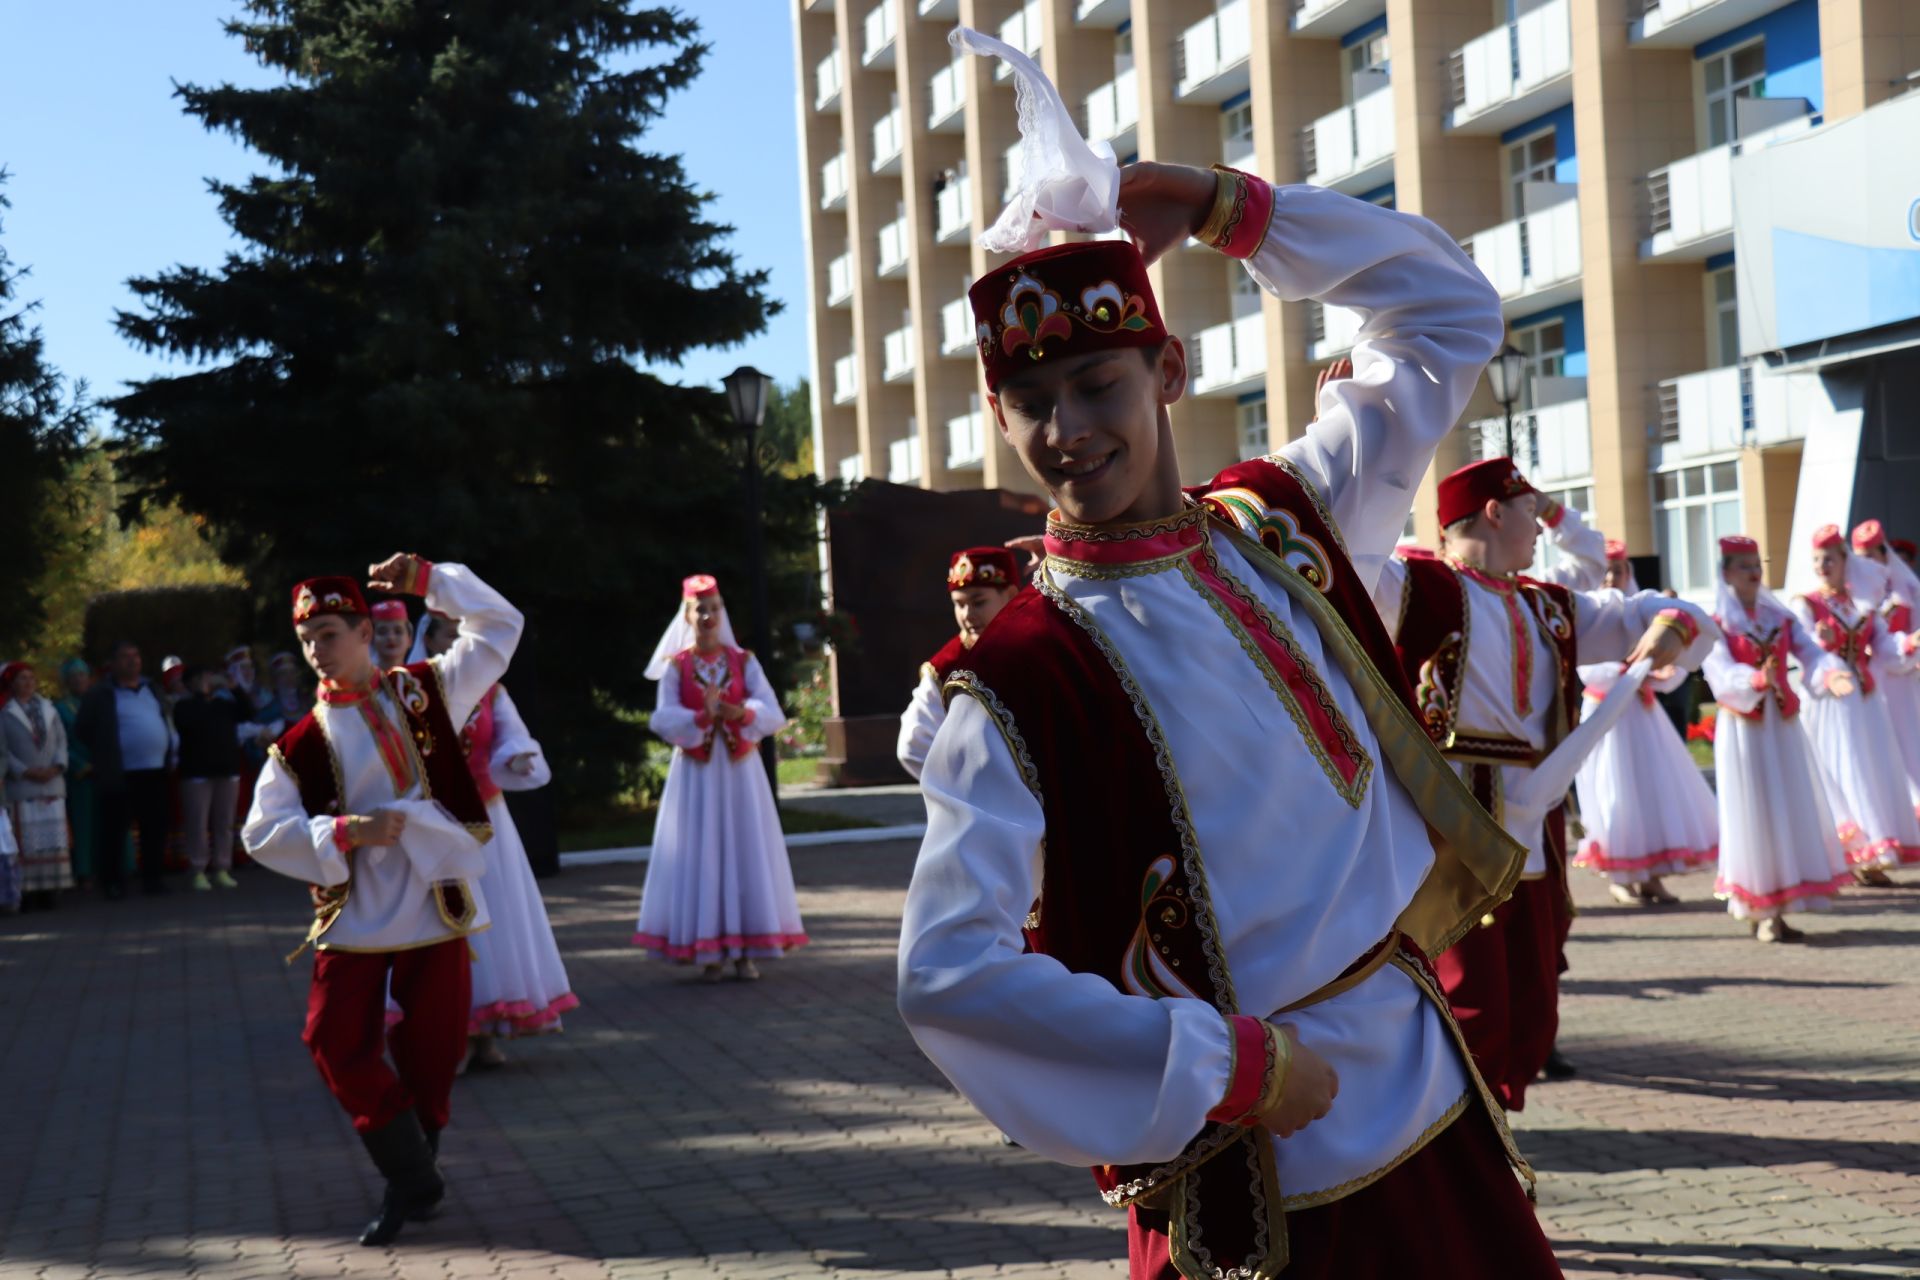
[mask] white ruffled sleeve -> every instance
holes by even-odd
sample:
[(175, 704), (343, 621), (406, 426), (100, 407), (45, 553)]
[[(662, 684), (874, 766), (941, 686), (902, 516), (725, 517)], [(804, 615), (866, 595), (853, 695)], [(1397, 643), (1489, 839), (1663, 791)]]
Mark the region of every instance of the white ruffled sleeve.
[(483, 696), (505, 675), (524, 628), (523, 615), (468, 568), (455, 563), (432, 565), (423, 602), (429, 610), (458, 619), (457, 639), (445, 654), (430, 659), (439, 674), (453, 725), (464, 725)]
[(311, 884), (331, 886), (347, 882), (350, 874), (346, 853), (334, 840), (335, 822), (331, 815), (308, 815), (301, 799), (298, 782), (277, 753), (270, 753), (259, 775), (248, 815), (241, 832), (243, 846), (250, 857), (280, 874)]
[[(494, 746), (489, 761), (490, 772), (495, 784), (505, 790), (521, 791), (537, 789), (551, 782), (552, 773), (539, 743), (530, 733), (506, 689), (500, 686), (495, 692), (493, 706), (495, 730)], [(525, 775), (515, 772), (510, 766), (511, 761), (522, 756), (531, 756), (531, 772)]]
[(751, 718), (738, 726), (742, 741), (756, 743), (776, 733), (787, 725), (788, 721), (777, 695), (766, 678), (757, 657), (749, 655), (745, 675), (747, 686), (747, 697), (743, 705), (751, 714)]
[(945, 718), (946, 710), (941, 691), (929, 669), (924, 671), (901, 718), (895, 752), (900, 764), (916, 780), (920, 778), (934, 738)]

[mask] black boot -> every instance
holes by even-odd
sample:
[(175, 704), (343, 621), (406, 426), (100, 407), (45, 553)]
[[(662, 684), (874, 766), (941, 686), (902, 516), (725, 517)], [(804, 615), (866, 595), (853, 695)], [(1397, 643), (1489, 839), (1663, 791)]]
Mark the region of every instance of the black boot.
[(408, 1109), (383, 1129), (361, 1135), (364, 1146), (387, 1182), (379, 1212), (362, 1233), (360, 1243), (365, 1246), (384, 1246), (396, 1239), (406, 1221), (433, 1209), (443, 1197), (445, 1188), (425, 1132), (416, 1113)]
[(1559, 1053), (1557, 1047), (1550, 1051), (1543, 1070), (1544, 1077), (1550, 1081), (1562, 1081), (1574, 1078), (1578, 1074), (1576, 1066)]
[[(428, 1146), (436, 1162), (440, 1151), (440, 1141), (442, 1130), (428, 1124), (423, 1119), (422, 1126)], [(439, 1216), (440, 1205), (436, 1203), (411, 1215), (416, 1221), (431, 1221)]]

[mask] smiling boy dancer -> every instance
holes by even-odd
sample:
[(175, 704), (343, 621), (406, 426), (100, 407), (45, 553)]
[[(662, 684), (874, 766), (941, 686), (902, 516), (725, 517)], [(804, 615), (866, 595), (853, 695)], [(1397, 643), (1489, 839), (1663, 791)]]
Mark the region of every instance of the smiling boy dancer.
[[(1038, 588), (1011, 601), (947, 681), (949, 712), (921, 776), (930, 822), (906, 904), (899, 960), (899, 1007), (921, 1047), (990, 1121), (1034, 1153), (1092, 1167), (1109, 1203), (1130, 1206), (1130, 1273), (1136, 1280), (1217, 1276), (1555, 1276), (1560, 1274), (1508, 1163), (1521, 1163), (1460, 1042), (1423, 952), (1437, 953), (1512, 889), (1523, 855), (1472, 800), (1423, 733), (1368, 592), (1403, 527), (1417, 482), (1503, 336), (1497, 297), (1451, 239), (1430, 223), (1311, 187), (1276, 188), (1234, 171), (1138, 163), (1122, 170), (1120, 221), (1140, 245), (1103, 240), (1048, 248), (1000, 266), (970, 290), (992, 407), (1003, 436), (1054, 500)], [(1244, 262), (1255, 280), (1284, 299), (1318, 298), (1369, 316), (1354, 348), (1355, 376), (1321, 392), (1318, 421), (1274, 457), (1239, 464), (1183, 498), (1168, 409), (1187, 389), (1186, 348), (1163, 327), (1144, 264), (1190, 234)]]
[[(486, 908), (474, 882), (484, 872), (488, 814), (473, 782), (456, 728), (506, 670), (522, 630), (522, 615), (466, 568), (398, 554), (370, 571), (370, 585), (383, 592), (423, 595), (429, 608), (461, 617), (460, 638), (445, 656), (382, 673), (374, 663), (368, 605), (352, 578), (328, 577), (302, 582), (293, 591), (293, 619), (304, 654), (321, 681), (317, 705), (277, 741), (261, 774), (243, 834), (244, 847), (262, 865), (310, 884), (315, 916), (307, 938), (316, 951), (304, 1039), (329, 1090), (347, 1112), (387, 1186), (380, 1209), (359, 1239), (365, 1246), (390, 1244), (407, 1220), (430, 1212), (445, 1192), (436, 1161), (439, 1134), (447, 1122), (452, 1081), (466, 1046), (470, 993), (468, 935), (488, 927)], [(387, 1035), (384, 1012), (388, 981), (405, 1018)]]

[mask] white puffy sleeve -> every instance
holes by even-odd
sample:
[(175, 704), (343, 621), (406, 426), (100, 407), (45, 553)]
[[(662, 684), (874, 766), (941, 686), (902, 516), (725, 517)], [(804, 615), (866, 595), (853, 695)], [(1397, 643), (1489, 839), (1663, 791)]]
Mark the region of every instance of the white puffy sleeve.
[(248, 855), (276, 872), (312, 884), (331, 886), (346, 882), (350, 874), (346, 851), (335, 841), (335, 819), (329, 815), (309, 815), (303, 805), (297, 780), (278, 752), (270, 752), (257, 781), (249, 812), (240, 834)]
[(680, 673), (677, 665), (670, 665), (662, 679), (657, 682), (656, 706), (649, 721), (649, 729), (671, 745), (685, 749), (697, 748), (705, 742), (711, 725), (704, 712), (683, 706), (680, 696)]
[(895, 754), (903, 768), (915, 779), (919, 779), (935, 735), (945, 719), (946, 711), (941, 691), (930, 668), (923, 668), (921, 677), (901, 718)]
[[(499, 687), (494, 695), (493, 707), (495, 730), (494, 746), (489, 761), (491, 777), (502, 790), (533, 790), (547, 785), (553, 776), (539, 743), (529, 732), (512, 699), (504, 687)], [(531, 756), (531, 772), (523, 775), (509, 768), (511, 761), (522, 756)]]
[(1751, 713), (1766, 695), (1764, 688), (1757, 687), (1757, 680), (1761, 673), (1758, 668), (1736, 661), (1723, 637), (1714, 644), (1703, 664), (1703, 672), (1715, 702), (1740, 714)]
[(778, 697), (765, 676), (757, 657), (749, 654), (745, 674), (747, 697), (744, 706), (750, 714), (748, 719), (738, 727), (743, 741), (756, 743), (776, 733), (789, 723)]
[(1542, 520), (1545, 540), (1558, 551), (1562, 558), (1547, 575), (1547, 579), (1574, 590), (1594, 590), (1604, 586), (1607, 568), (1605, 537), (1600, 531), (1587, 525), (1581, 511), (1557, 505), (1550, 521)]
[(464, 725), (484, 694), (505, 675), (524, 628), (523, 615), (468, 568), (451, 562), (431, 566), (424, 601), (429, 610), (459, 619), (457, 638), (447, 653), (432, 659), (445, 692), (450, 719), (455, 726)]
[(1706, 611), (1693, 604), (1648, 590), (1629, 596), (1611, 588), (1596, 591), (1574, 592), (1578, 656), (1581, 662), (1624, 661), (1646, 630), (1664, 613), (1671, 611), (1680, 623), (1686, 643), (1677, 665), (1689, 671), (1700, 668), (1718, 635), (1718, 629)]
[(1363, 321), (1352, 350), (1353, 377), (1328, 383), (1320, 392), (1317, 419), (1279, 452), (1306, 474), (1325, 498), (1362, 582), (1369, 590), (1405, 526), (1417, 486), (1439, 442), (1456, 424), (1486, 363), (1499, 348), (1505, 331), (1496, 292), (1450, 236), (1426, 219), (1385, 209), (1315, 186), (1277, 187), (1265, 238), (1244, 265), (1262, 288), (1286, 300), (1313, 299), (1359, 312)]
[(1213, 1007), (1189, 997), (1158, 1000), (1122, 993), (1100, 976), (1074, 973), (1049, 956), (1023, 952), (1021, 927), (1041, 883), (1044, 816), (997, 729), (975, 698), (958, 697), (933, 743), (921, 778), (930, 818), (908, 892), (898, 955), (898, 1003), (903, 1019), (920, 1047), (969, 1101), (1015, 1141), (1045, 1158), (1081, 1165), (1165, 1160), (1184, 1148), (1225, 1093), (1232, 1065), (1229, 1024)]

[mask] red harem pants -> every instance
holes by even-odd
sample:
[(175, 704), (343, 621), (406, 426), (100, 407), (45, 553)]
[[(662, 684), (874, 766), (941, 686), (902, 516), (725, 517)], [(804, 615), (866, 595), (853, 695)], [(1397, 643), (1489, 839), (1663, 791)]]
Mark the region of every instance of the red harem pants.
[(1556, 1039), (1558, 984), (1564, 946), (1572, 923), (1564, 886), (1551, 872), (1546, 878), (1521, 881), (1510, 898), (1493, 912), (1493, 924), (1475, 926), (1453, 947), (1434, 959), (1434, 966), (1474, 1060), (1486, 1081), (1510, 1112), (1523, 1110), (1526, 1089), (1543, 1069)]
[[(1483, 1107), (1475, 1101), (1453, 1124), (1392, 1172), (1346, 1198), (1286, 1214), (1290, 1258), (1283, 1280), (1347, 1280), (1418, 1276), (1430, 1280), (1553, 1280), (1563, 1274)], [(1180, 1280), (1170, 1258), (1166, 1214), (1134, 1209), (1129, 1218), (1129, 1280)]]
[[(417, 1108), (423, 1125), (436, 1130), (447, 1125), (452, 1084), (466, 1045), (471, 989), (469, 941), (463, 936), (426, 946), (394, 952), (349, 952), (321, 950), (316, 955), (303, 1037), (330, 1092), (352, 1118), (359, 1134), (382, 1129), (407, 1108)], [(384, 1011), (390, 972), (392, 995), (404, 1017), (389, 1035)]]

